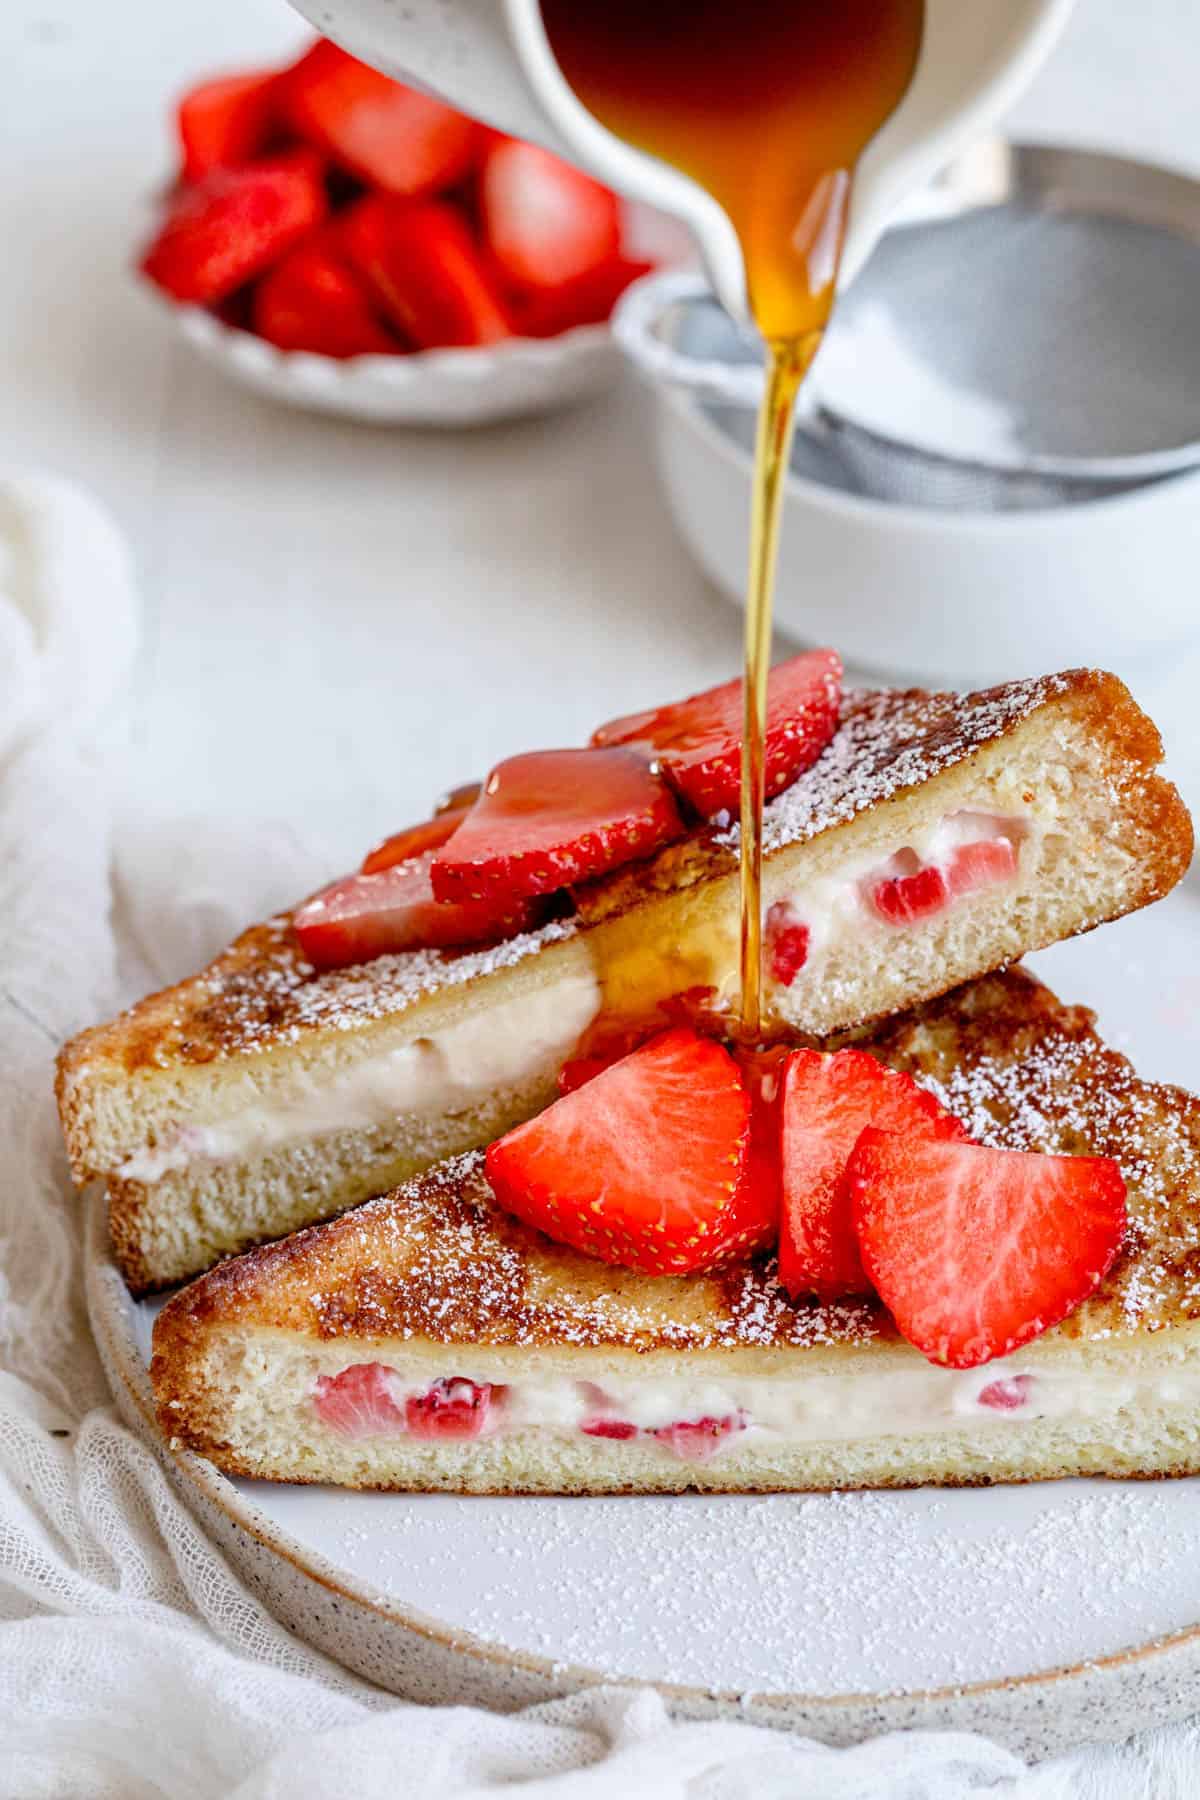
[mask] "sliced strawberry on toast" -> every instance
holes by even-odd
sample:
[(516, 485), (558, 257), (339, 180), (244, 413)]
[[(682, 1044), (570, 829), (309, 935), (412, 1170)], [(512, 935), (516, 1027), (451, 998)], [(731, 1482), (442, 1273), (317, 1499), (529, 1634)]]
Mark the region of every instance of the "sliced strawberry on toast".
[(746, 1179), (751, 1103), (736, 1064), (723, 1047), (680, 1026), (658, 1036), (490, 1147), (486, 1154), (487, 1178), (500, 1205), (556, 1240), (608, 1262), (655, 1274), (678, 1274), (709, 1268), (762, 1246), (770, 1212)]
[(672, 795), (639, 754), (618, 748), (604, 751), (569, 749), (528, 753), (502, 762), (490, 775), (477, 802), (448, 843), (433, 855), (432, 878), (434, 893), (445, 901), (497, 900), (546, 894), (595, 876), (653, 851), (685, 830)]
[(386, 192), (410, 198), (422, 197), (459, 183), (473, 168), (481, 141), (477, 124), (433, 97), (408, 88), (349, 55), (332, 42), (321, 40), (293, 67), (280, 77), (279, 111), (294, 133), (362, 180)]
[(502, 898), (441, 905), (435, 898), (429, 880), (430, 856), (425, 854), (376, 872), (345, 877), (308, 900), (295, 912), (293, 924), (306, 958), (319, 970), (365, 962), (381, 955), (421, 948), (453, 948), (495, 941), (533, 927), (540, 915), (524, 901)]
[(178, 103), (177, 128), (182, 150), (182, 177), (185, 182), (198, 182), (218, 167), (243, 165), (267, 151), (276, 125), (279, 78), (277, 72), (256, 72), (211, 79), (190, 90)]
[(297, 245), (259, 281), (251, 304), (252, 327), (262, 338), (287, 352), (307, 352), (342, 359), (369, 354), (391, 354), (403, 348), (397, 337), (384, 326), (373, 307), (363, 281), (320, 235)]
[(512, 337), (513, 328), (501, 294), (461, 212), (441, 202), (415, 203), (376, 193), (360, 201), (345, 215), (343, 240), (347, 256), (366, 281), (382, 313), (419, 349), (480, 346)]
[(825, 1300), (867, 1292), (872, 1285), (861, 1261), (845, 1175), (846, 1165), (863, 1130), (872, 1125), (910, 1139), (967, 1140), (966, 1129), (908, 1075), (890, 1071), (866, 1052), (848, 1048), (831, 1055), (801, 1048), (788, 1056), (782, 1080), (781, 1115), (782, 1204), (779, 1257), (779, 1282), (795, 1298), (812, 1293)]
[(1051, 1155), (933, 1141), (868, 1128), (855, 1149), (845, 1178), (865, 1270), (902, 1334), (933, 1363), (967, 1369), (1011, 1353), (1060, 1322), (1095, 1290), (1119, 1253), (1126, 1229), (1126, 1186), (1118, 1164), (1109, 1158)]
[(469, 804), (445, 809), (429, 820), (403, 829), (383, 840), (370, 851), (361, 866), (361, 873), (374, 873), (440, 848), (451, 838), (470, 810)]
[(620, 244), (620, 212), (618, 199), (609, 189), (540, 146), (503, 138), (492, 140), (484, 155), (479, 180), (479, 204), (485, 238), (498, 267), (508, 281), (531, 290), (559, 289), (609, 263), (618, 255)]
[[(592, 734), (592, 745), (635, 744), (644, 745), (690, 807), (703, 818), (736, 813), (739, 805), (743, 715), (742, 683), (734, 680), (676, 703), (609, 722)], [(790, 785), (820, 755), (836, 729), (841, 697), (842, 664), (834, 650), (817, 650), (799, 655), (770, 670), (765, 745), (765, 793), (768, 800)]]
[(216, 168), (197, 184), (180, 189), (169, 202), (165, 221), (141, 260), (142, 273), (179, 302), (212, 305), (279, 260), (301, 238), (324, 219), (327, 204), (319, 159), (310, 151), (298, 151), (236, 169)]

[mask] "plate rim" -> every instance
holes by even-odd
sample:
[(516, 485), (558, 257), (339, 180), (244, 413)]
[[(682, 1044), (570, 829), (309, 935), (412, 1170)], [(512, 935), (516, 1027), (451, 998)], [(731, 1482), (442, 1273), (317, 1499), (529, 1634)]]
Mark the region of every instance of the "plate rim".
[(997, 1694), (1024, 1695), (1104, 1674), (1114, 1675), (1163, 1656), (1200, 1645), (1200, 1621), (1173, 1633), (1102, 1655), (1027, 1673), (929, 1688), (862, 1690), (844, 1694), (735, 1690), (607, 1671), (510, 1646), (452, 1626), (405, 1603), (380, 1597), (318, 1550), (304, 1544), (243, 1495), (206, 1457), (173, 1445), (162, 1430), (154, 1409), (149, 1378), (134, 1337), (130, 1311), (135, 1304), (110, 1254), (104, 1189), (94, 1185), (85, 1196), (84, 1275), (89, 1323), (106, 1367), (120, 1379), (144, 1432), (158, 1454), (167, 1457), (180, 1478), (260, 1546), (332, 1594), (387, 1622), (452, 1652), (502, 1670), (518, 1670), (562, 1691), (609, 1684), (650, 1686), (668, 1701), (693, 1709), (722, 1705), (742, 1711), (818, 1712), (829, 1716), (896, 1705), (963, 1708)]

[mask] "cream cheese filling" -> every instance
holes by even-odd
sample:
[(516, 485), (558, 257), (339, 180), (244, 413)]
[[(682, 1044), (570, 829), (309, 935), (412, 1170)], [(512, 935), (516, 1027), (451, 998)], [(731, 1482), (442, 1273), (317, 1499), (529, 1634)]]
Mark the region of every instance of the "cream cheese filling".
[[(544, 989), (483, 1008), (438, 1032), (332, 1071), (296, 1070), (271, 1098), (258, 1097), (217, 1124), (181, 1124), (166, 1141), (134, 1151), (115, 1171), (121, 1178), (150, 1184), (199, 1160), (217, 1163), (246, 1160), (285, 1146), (347, 1130), (377, 1127), (404, 1115), (420, 1117), (467, 1110), (496, 1090), (522, 1083), (565, 1062), (602, 1009), (605, 971), (567, 975)], [(836, 874), (791, 890), (776, 903), (811, 933), (805, 979), (819, 979), (820, 957), (836, 944), (871, 929), (886, 934), (902, 928), (877, 918), (863, 893), (866, 879), (886, 879), (895, 860), (910, 851), (924, 865), (945, 866), (959, 847), (1006, 838), (1018, 848), (1018, 873), (1034, 858), (1043, 827), (1031, 815), (1000, 814), (964, 806), (890, 851), (885, 847), (843, 861)], [(712, 968), (709, 979), (720, 995), (730, 999), (737, 987), (736, 945), (731, 938), (725, 966)]]
[(566, 1060), (600, 1009), (600, 986), (594, 975), (584, 972), (467, 1015), (436, 1032), (337, 1070), (297, 1071), (274, 1098), (258, 1100), (216, 1125), (182, 1126), (167, 1143), (135, 1152), (117, 1171), (127, 1179), (150, 1183), (197, 1160), (234, 1161), (251, 1158), (288, 1144), (351, 1129), (363, 1129), (385, 1124), (402, 1115), (424, 1116), (468, 1110), (490, 1094), (554, 1071)]
[[(1100, 1419), (1127, 1408), (1174, 1407), (1191, 1410), (1200, 1402), (1200, 1357), (1151, 1373), (1115, 1374), (1108, 1369), (1085, 1375), (1078, 1366), (1058, 1368), (1013, 1356), (966, 1372), (943, 1369), (915, 1360), (903, 1367), (789, 1378), (610, 1380), (603, 1385), (560, 1377), (498, 1385), (474, 1371), (469, 1353), (448, 1368), (440, 1384), (471, 1383), (487, 1394), (475, 1436), (531, 1430), (657, 1444), (673, 1454), (689, 1456), (687, 1427), (717, 1427), (703, 1449), (704, 1461), (752, 1433), (765, 1442), (810, 1443), (875, 1439), (989, 1426), (998, 1428), (1043, 1419)], [(425, 1369), (415, 1381), (401, 1369), (376, 1367), (395, 1406), (353, 1434), (384, 1437), (404, 1433), (403, 1410), (438, 1386)]]
[[(866, 890), (873, 883), (911, 872), (902, 866), (904, 853), (910, 851), (922, 868), (947, 869), (955, 852), (966, 847), (1008, 841), (1017, 851), (1017, 874), (1036, 861), (1043, 828), (1032, 816), (1000, 814), (967, 806), (941, 819), (926, 831), (911, 833), (903, 845), (892, 851), (874, 850), (848, 860), (833, 874), (788, 891), (775, 903), (786, 911), (788, 922), (805, 925), (809, 933), (809, 965), (850, 937), (861, 937), (865, 928), (885, 934), (907, 927), (889, 924), (873, 910)], [(972, 897), (965, 894), (947, 898), (946, 910)]]

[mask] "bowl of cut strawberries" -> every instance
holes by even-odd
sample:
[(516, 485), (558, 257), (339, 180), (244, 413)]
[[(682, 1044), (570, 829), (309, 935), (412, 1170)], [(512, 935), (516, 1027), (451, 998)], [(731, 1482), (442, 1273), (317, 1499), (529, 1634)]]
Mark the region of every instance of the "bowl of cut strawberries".
[(669, 223), (623, 204), (610, 190), (544, 149), (504, 135), (369, 67), (322, 38), (289, 67), (219, 77), (194, 87), (177, 104), (180, 169), (137, 266), (153, 292), (167, 304), (180, 332), (202, 355), (254, 391), (303, 407), (378, 422), (468, 424), (547, 411), (596, 392), (614, 379), (620, 362), (607, 319), (624, 288), (657, 266), (672, 241)]

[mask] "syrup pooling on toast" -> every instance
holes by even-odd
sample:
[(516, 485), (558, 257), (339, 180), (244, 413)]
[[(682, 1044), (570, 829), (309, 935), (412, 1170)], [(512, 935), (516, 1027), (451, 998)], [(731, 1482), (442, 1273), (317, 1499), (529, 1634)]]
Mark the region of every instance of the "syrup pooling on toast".
[(753, 1041), (760, 1032), (763, 754), (773, 586), (781, 502), (797, 392), (819, 346), (832, 307), (855, 167), (864, 149), (899, 103), (912, 78), (921, 42), (924, 0), (702, 0), (541, 0), (548, 41), (566, 80), (585, 106), (615, 135), (685, 172), (721, 204), (736, 231), (743, 251), (750, 308), (767, 344), (767, 389), (760, 416), (754, 480), (746, 627), (744, 742), (741, 803), (741, 1035)]

